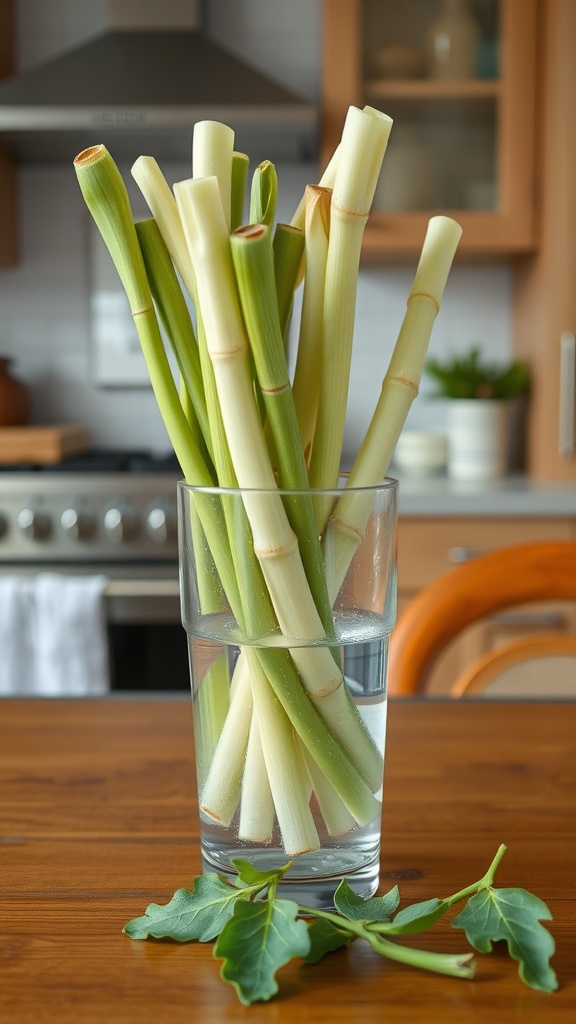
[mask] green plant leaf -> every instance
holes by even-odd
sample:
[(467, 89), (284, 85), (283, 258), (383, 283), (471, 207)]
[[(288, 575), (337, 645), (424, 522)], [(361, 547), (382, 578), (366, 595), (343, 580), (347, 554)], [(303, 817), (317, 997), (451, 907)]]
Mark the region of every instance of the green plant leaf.
[(310, 950), (304, 961), (309, 964), (316, 963), (328, 953), (349, 944), (356, 936), (345, 930), (345, 922), (342, 922), (344, 928), (337, 927), (330, 921), (318, 917), (309, 927), (308, 931), (310, 942)]
[(276, 971), (294, 957), (306, 957), (311, 947), (307, 924), (302, 920), (297, 920), (298, 906), (294, 901), (273, 899), (259, 902), (253, 902), (241, 900), (236, 903), (233, 917), (227, 922), (218, 939), (214, 951), (215, 957), (224, 959), (220, 976), (235, 987), (241, 1002), (247, 1005), (259, 1000), (267, 1000), (279, 990), (275, 977)]
[(396, 885), (384, 896), (365, 899), (355, 893), (350, 887), (347, 881), (343, 880), (338, 887), (334, 896), (334, 904), (339, 913), (349, 920), (355, 921), (362, 920), (366, 921), (385, 922), (389, 921), (390, 916), (397, 908), (400, 898), (399, 889)]
[(168, 937), (180, 942), (195, 940), (206, 942), (216, 937), (234, 912), (235, 901), (244, 895), (223, 881), (214, 873), (198, 876), (194, 881), (194, 890), (178, 889), (167, 905), (149, 904), (144, 915), (130, 921), (123, 929), (124, 933), (133, 939), (145, 939), (150, 936), (157, 938)]
[(496, 889), (489, 887), (471, 897), (463, 911), (452, 922), (452, 927), (464, 929), (469, 942), (480, 952), (491, 952), (493, 941), (506, 940), (510, 955), (519, 962), (519, 976), (529, 987), (550, 992), (557, 988), (557, 978), (548, 961), (555, 951), (555, 942), (550, 933), (540, 924), (540, 920), (551, 920), (551, 913), (544, 902), (524, 889)]
[(386, 935), (407, 935), (422, 932), (432, 925), (444, 915), (451, 905), (448, 901), (434, 898), (407, 906), (396, 915), (390, 925), (385, 928)]
[(236, 858), (231, 861), (238, 872), (238, 880), (248, 886), (255, 886), (264, 887), (278, 881), (291, 866), (292, 861), (279, 868), (266, 871), (261, 871), (253, 867), (248, 860), (240, 858)]

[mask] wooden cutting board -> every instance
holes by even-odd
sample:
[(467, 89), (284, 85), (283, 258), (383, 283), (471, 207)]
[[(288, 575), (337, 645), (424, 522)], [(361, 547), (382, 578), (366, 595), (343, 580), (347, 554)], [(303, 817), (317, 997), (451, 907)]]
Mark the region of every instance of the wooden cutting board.
[(89, 446), (88, 430), (80, 425), (52, 425), (49, 426), (0, 427), (0, 464), (15, 465), (21, 463), (55, 464), (66, 457), (85, 451)]

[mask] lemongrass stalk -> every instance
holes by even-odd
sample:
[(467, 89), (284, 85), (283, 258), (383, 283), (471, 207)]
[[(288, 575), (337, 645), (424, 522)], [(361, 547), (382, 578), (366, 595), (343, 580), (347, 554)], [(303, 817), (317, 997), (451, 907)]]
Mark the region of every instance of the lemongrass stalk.
[(253, 175), (251, 189), (249, 220), (252, 224), (261, 223), (270, 226), (275, 222), (278, 190), (278, 181), (275, 166), (269, 161), (265, 159), (256, 169)]
[(192, 174), (194, 178), (216, 177), (218, 184), (224, 215), (228, 229), (230, 231), (231, 217), (232, 168), (234, 146), (234, 131), (227, 125), (217, 121), (205, 120), (196, 123), (194, 127), (192, 154)]
[[(261, 664), (262, 669), (295, 730), (317, 765), (330, 781), (358, 825), (368, 824), (380, 811), (380, 803), (329, 730), (304, 689), (288, 650), (284, 648), (256, 647), (251, 649)], [(223, 824), (231, 821), (239, 796), (239, 786), (249, 727), (246, 721), (246, 684), (250, 682), (249, 670), (245, 667), (246, 648), (242, 648), (234, 673), (231, 686), (231, 706), (216, 749), (202, 797), (205, 810)], [(253, 711), (250, 702), (249, 715)]]
[[(74, 163), (79, 185), (86, 203), (108, 248), (125, 290), (135, 323), (156, 400), (177, 458), (186, 479), (202, 486), (211, 486), (211, 472), (194, 443), (194, 437), (181, 404), (164, 348), (152, 302), (152, 298), (134, 225), (126, 188), (116, 165), (104, 146), (95, 146), (77, 155)], [(218, 512), (204, 515), (200, 504), (198, 510), (227, 595), (233, 606), (240, 606), (239, 591), (227, 542)]]
[[(416, 273), (407, 301), (407, 308), (383, 384), (375, 411), (347, 482), (347, 488), (370, 486), (383, 481), (397, 441), (412, 403), (418, 392), (432, 330), (441, 302), (449, 273), (462, 232), (460, 225), (448, 217), (438, 216), (430, 219)], [(369, 494), (364, 505), (345, 491), (337, 503), (326, 533), (325, 545), (331, 597), (336, 597), (354, 554), (364, 535), (371, 501)]]
[(293, 394), (302, 445), (307, 463), (310, 459), (317, 413), (319, 384), (322, 366), (322, 352), (324, 291), (330, 222), (331, 190), (318, 186), (308, 186), (306, 190), (305, 254), (306, 268), (298, 349), (293, 385)]
[(275, 809), (262, 747), (258, 714), (257, 701), (254, 705), (247, 747), (242, 786), (238, 835), (240, 840), (269, 844), (272, 838), (275, 818)]
[(179, 370), (192, 403), (207, 449), (211, 450), (211, 443), (203, 381), (197, 342), (189, 311), (185, 301), (165, 243), (154, 219), (148, 219), (136, 223), (136, 231), (142, 252), (145, 266), (153, 297), (164, 329), (175, 355)]
[(195, 277), (190, 256), (182, 228), (178, 211), (173, 194), (155, 159), (147, 156), (140, 156), (132, 167), (131, 172), (157, 224), (168, 251), (190, 297), (195, 300), (196, 292)]
[(151, 293), (124, 183), (115, 163), (103, 145), (85, 150), (76, 157), (74, 164), (79, 184), (86, 203), (109, 250), (126, 292), (156, 398), (179, 462), (186, 477), (207, 485), (211, 483), (211, 474), (194, 445), (192, 433), (182, 408), (164, 349), (153, 306)]
[(307, 798), (307, 793), (299, 766), (297, 742), (289, 720), (270, 686), (254, 651), (247, 648), (246, 655), (250, 667), (254, 704), (257, 708), (260, 738), (271, 791), (284, 849), (288, 856), (294, 856), (319, 849), (320, 843)]
[[(340, 151), (340, 145), (338, 145), (327, 165), (320, 179), (318, 185), (324, 188), (333, 189), (335, 183)], [(306, 216), (306, 189), (290, 222), (294, 226), (304, 230)]]
[(315, 523), (312, 500), (307, 496), (308, 478), (290, 385), (276, 298), (273, 255), (269, 240), (269, 230), (264, 224), (254, 224), (236, 231), (230, 238), (232, 256), (243, 314), (278, 461), (279, 486), (290, 491), (305, 492), (283, 498), (290, 524), (298, 539), (301, 556), (310, 588), (327, 637), (334, 633), (325, 579), (323, 559)]
[[(202, 275), (197, 275), (199, 301), (210, 353), (213, 362), (225, 429), (239, 486), (245, 489), (244, 503), (254, 538), (254, 546), (280, 627), (285, 637), (315, 642), (319, 645), (295, 649), (292, 655), (304, 683), (327, 723), (334, 731), (347, 755), (372, 786), (378, 786), (382, 768), (382, 757), (348, 699), (342, 676), (337, 670), (329, 650), (321, 645), (326, 634), (310, 590), (294, 533), (291, 529), (270, 463), (253, 393), (248, 366), (248, 345), (237, 294), (229, 242), (215, 178), (177, 183), (175, 193), (194, 264), (202, 267)], [(269, 492), (255, 495), (249, 492), (253, 488)]]
[(343, 835), (355, 828), (355, 820), (344, 804), (340, 796), (312, 758), (309, 751), (301, 744), (302, 755), (309, 775), (311, 786), (315, 796), (328, 833), (333, 836)]
[[(323, 357), (315, 435), (310, 466), (310, 482), (313, 487), (328, 488), (337, 486), (340, 467), (349, 381), (359, 263), (363, 235), (393, 121), (378, 111), (351, 107), (348, 111), (339, 152), (331, 206), (331, 217), (324, 300)], [(316, 502), (319, 531), (323, 531), (330, 512), (329, 502)]]
[(244, 223), (244, 214), (246, 202), (246, 195), (249, 164), (249, 159), (247, 155), (238, 151), (234, 151), (232, 157), (231, 184), (231, 220), (230, 227), (233, 231)]
[(206, 815), (226, 827), (230, 825), (240, 799), (244, 765), (253, 710), (251, 671), (246, 658), (241, 656), (238, 660), (234, 675), (234, 683), (229, 712), (223, 724), (217, 745), (204, 783), (200, 793), (200, 809)]
[[(259, 647), (253, 649), (271, 686), (282, 705), (294, 729), (316, 763), (336, 789), (345, 805), (359, 825), (365, 825), (372, 821), (380, 811), (381, 805), (352, 762), (343, 752), (341, 745), (325, 723), (316, 706), (311, 701), (310, 696), (302, 686), (299, 675), (294, 669), (293, 652), (283, 648)], [(377, 789), (382, 787), (382, 762)]]
[(273, 241), (274, 271), (280, 327), (285, 346), (288, 333), (293, 305), (293, 299), (298, 280), (299, 270), (303, 256), (305, 240), (303, 231), (290, 225), (279, 223), (276, 227)]
[[(328, 188), (332, 190), (334, 186), (339, 156), (340, 144), (334, 152), (318, 183), (320, 187)], [(300, 201), (291, 221), (292, 226), (304, 229), (305, 225), (306, 207), (306, 191)], [(304, 276), (305, 270), (305, 253), (302, 259), (296, 283), (296, 287), (300, 284)]]
[(195, 698), (194, 729), (198, 784), (200, 792), (205, 783), (229, 708), (230, 684), (228, 662), (225, 652), (221, 652), (210, 664), (202, 678)]
[[(191, 433), (176, 390), (165, 355), (152, 307), (151, 298), (124, 184), (112, 159), (104, 147), (95, 147), (79, 155), (75, 164), (81, 190), (117, 266), (137, 322), (141, 338), (146, 327), (143, 347), (148, 358), (151, 381), (177, 456), (187, 479), (201, 485), (210, 485), (210, 479), (208, 471), (191, 443)], [(366, 793), (361, 780), (337, 746), (322, 721), (310, 714), (308, 704), (298, 704), (299, 698), (306, 700), (288, 653), (284, 652), (289, 663), (285, 668), (284, 679), (292, 685), (292, 698), (302, 734), (323, 751), (332, 752), (325, 769), (332, 774), (336, 783), (348, 791), (360, 818), (371, 794)], [(237, 583), (219, 513), (220, 508), (207, 497), (205, 501), (196, 499), (207, 541), (213, 554), (231, 606), (238, 621), (242, 623), (242, 612)], [(216, 776), (216, 793), (226, 798), (228, 809), (234, 802), (234, 787), (230, 782), (230, 759), (225, 761), (225, 773), (218, 778), (217, 770), (223, 763), (214, 757), (207, 783)], [(238, 716), (228, 715), (227, 722), (237, 746), (240, 740)], [(244, 734), (247, 739), (249, 723)], [(225, 725), (221, 739), (227, 730)]]

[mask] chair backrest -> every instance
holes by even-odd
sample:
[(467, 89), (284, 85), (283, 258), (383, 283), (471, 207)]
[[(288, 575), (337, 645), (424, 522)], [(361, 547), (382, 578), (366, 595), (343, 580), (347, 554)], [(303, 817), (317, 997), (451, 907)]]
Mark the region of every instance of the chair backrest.
[(550, 600), (576, 600), (576, 542), (566, 541), (532, 542), (505, 548), (482, 555), (454, 568), (423, 589), (401, 614), (391, 638), (389, 688), (390, 695), (407, 695), (425, 690), (427, 673), (433, 661), (451, 641), (468, 626), (500, 610), (531, 602)]
[(565, 697), (576, 697), (576, 635), (568, 634), (549, 633), (524, 636), (502, 645), (478, 658), (462, 672), (451, 688), (450, 695), (456, 698), (482, 693), (490, 697), (528, 696)]

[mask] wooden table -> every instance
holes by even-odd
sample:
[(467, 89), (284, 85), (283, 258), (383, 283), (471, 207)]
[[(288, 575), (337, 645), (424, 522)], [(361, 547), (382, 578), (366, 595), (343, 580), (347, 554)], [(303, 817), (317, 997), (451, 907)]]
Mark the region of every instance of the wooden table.
[[(189, 705), (183, 697), (165, 700), (113, 698), (87, 701), (0, 700), (0, 1021), (4, 1024), (169, 1024), (234, 1021), (400, 1022), (505, 1024), (509, 1021), (549, 1024), (576, 1020), (576, 703), (394, 702), (390, 707), (382, 859), (382, 888), (399, 881), (403, 897), (411, 901), (446, 895), (481, 877), (501, 841), (509, 845), (496, 882), (530, 889), (549, 903), (558, 950), (553, 962), (562, 984), (552, 996), (525, 988), (505, 951), (478, 957), (477, 977), (472, 983), (433, 975), (382, 960), (359, 942), (310, 968), (295, 960), (280, 972), (281, 993), (271, 1002), (246, 1008), (221, 980), (211, 945), (131, 941), (121, 933), (123, 925), (152, 902), (166, 902), (177, 887), (189, 885), (200, 869)], [(420, 939), (422, 946), (445, 951), (467, 950), (465, 937), (442, 921)]]

